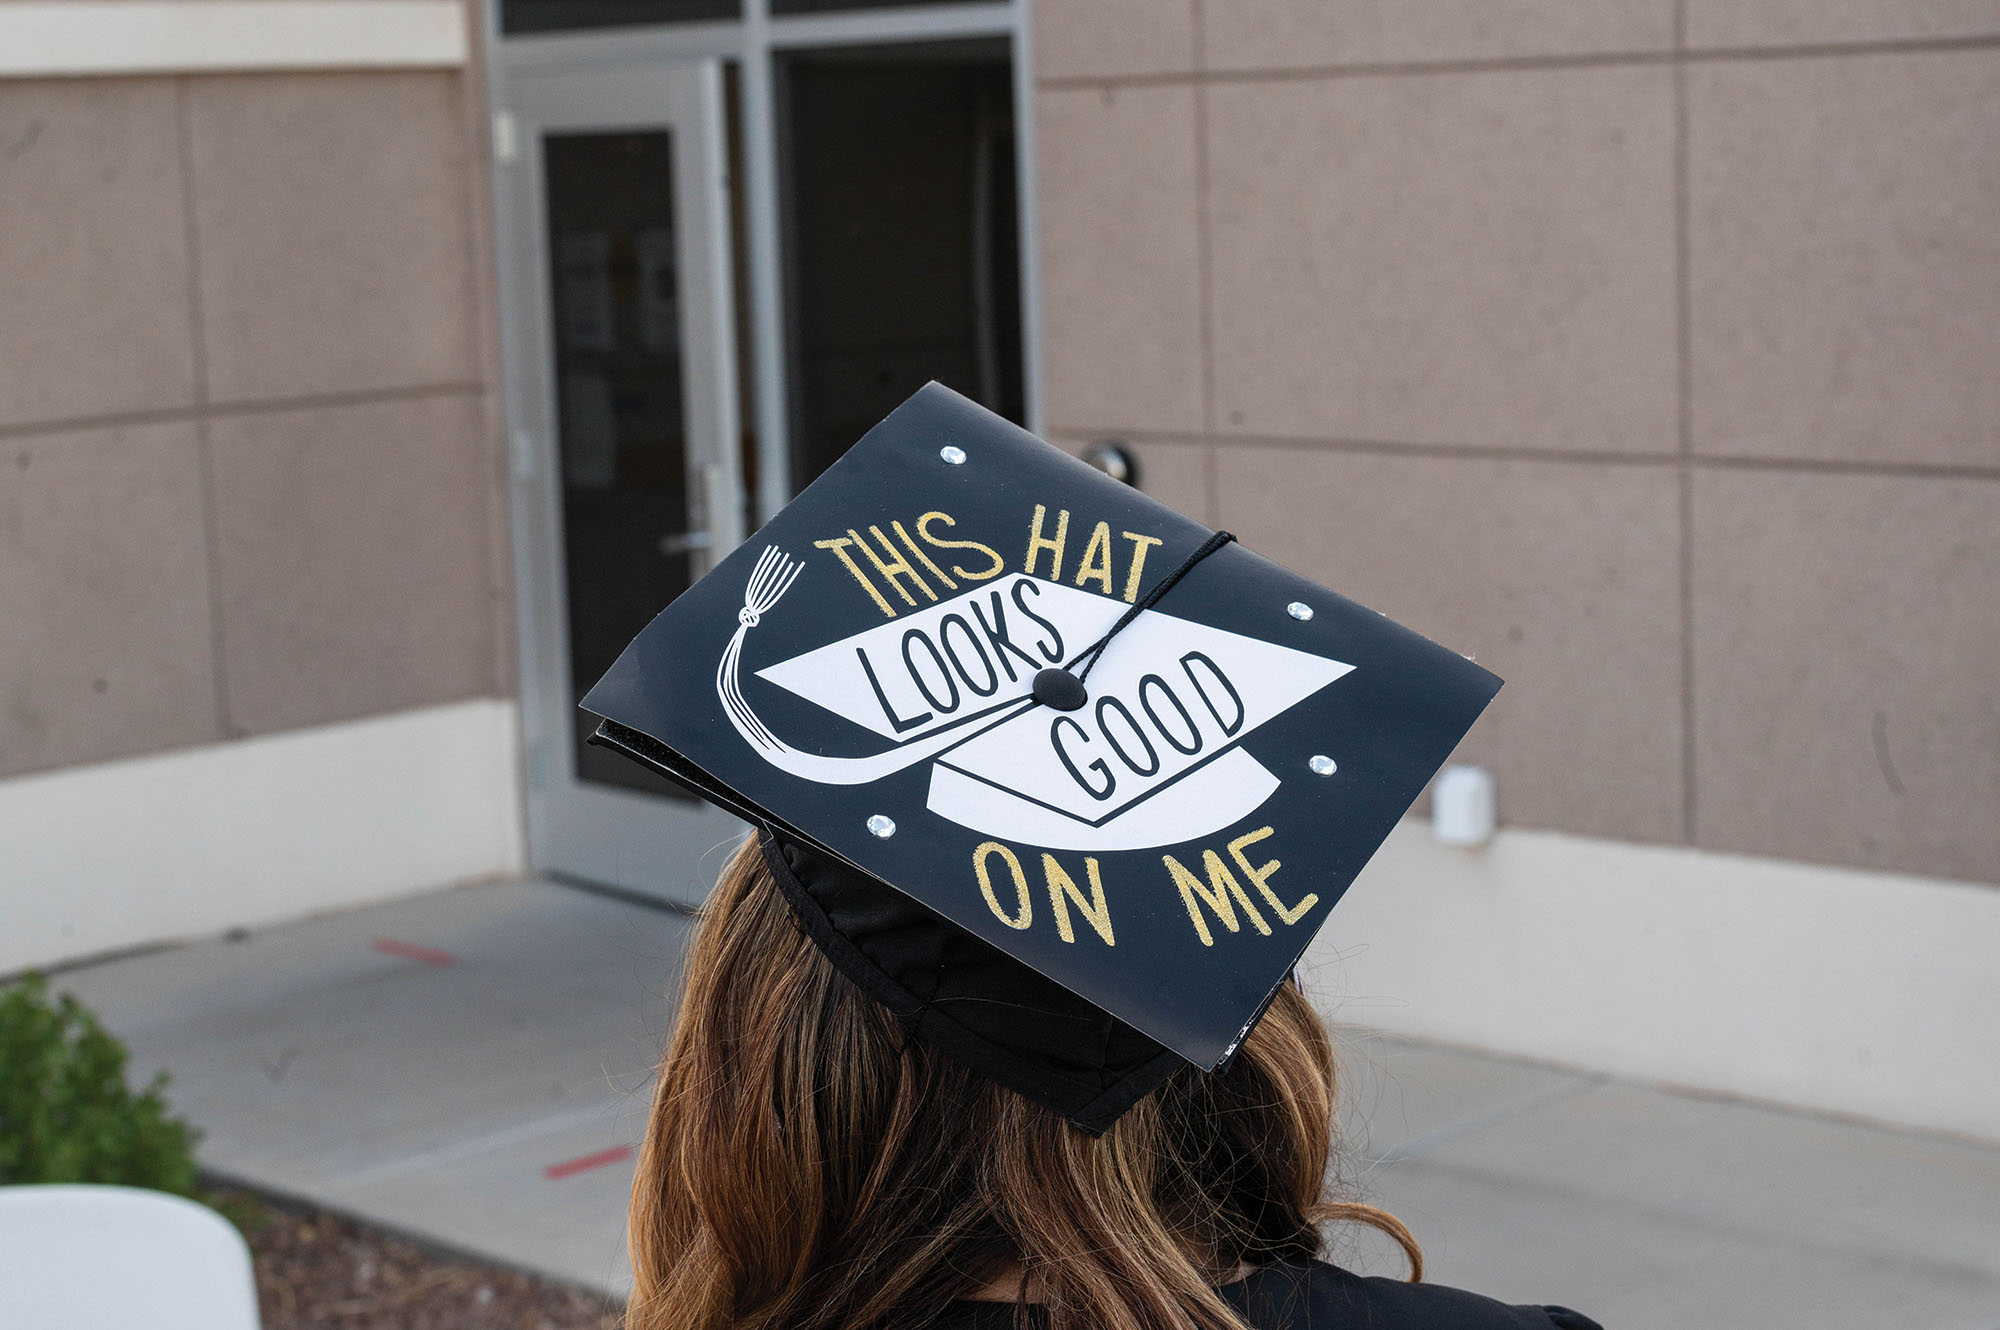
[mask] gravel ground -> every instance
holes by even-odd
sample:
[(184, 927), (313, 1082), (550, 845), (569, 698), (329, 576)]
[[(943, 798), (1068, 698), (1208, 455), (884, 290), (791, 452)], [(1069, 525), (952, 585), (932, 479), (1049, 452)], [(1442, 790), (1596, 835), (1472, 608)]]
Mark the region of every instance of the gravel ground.
[(619, 1307), (606, 1298), (511, 1269), (443, 1255), (345, 1219), (318, 1212), (277, 1207), (254, 1197), (235, 1194), (221, 1198), (222, 1207), (245, 1230), (254, 1254), (263, 1330), (617, 1330), (623, 1316)]

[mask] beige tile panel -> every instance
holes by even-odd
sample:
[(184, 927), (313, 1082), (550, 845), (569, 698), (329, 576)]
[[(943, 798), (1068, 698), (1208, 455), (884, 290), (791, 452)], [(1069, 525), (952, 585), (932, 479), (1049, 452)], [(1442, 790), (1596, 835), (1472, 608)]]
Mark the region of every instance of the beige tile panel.
[(1494, 769), (1502, 823), (1646, 840), (1679, 840), (1682, 828), (1682, 689), (1676, 473), (1666, 466), (1372, 455), (1305, 448), (1218, 444), (1219, 516), (1248, 546), (1485, 664), (1507, 684), (1462, 746), (1458, 758)]
[(2000, 464), (2000, 50), (1701, 64), (1689, 69), (1693, 419), (1697, 452), (1886, 462)]
[(1670, 50), (1673, 43), (1673, 0), (1614, 0), (1585, 4), (1555, 4), (1528, 0), (1211, 0), (1201, 9), (1204, 62), (1212, 70), (1243, 70)]
[(1194, 0), (1056, 0), (1037, 5), (1034, 12), (1035, 74), (1041, 79), (1148, 74), (1190, 70), (1194, 64)]
[(212, 395), (219, 400), (263, 399), (470, 380), (477, 375), (478, 350), (471, 305), (475, 255), (470, 223), (471, 163), (457, 76), (433, 71), (202, 78), (190, 85), (204, 340)]
[(2000, 34), (2000, 3), (1995, 0), (1687, 0), (1687, 39), (1692, 48), (1710, 48), (1944, 38)]
[(196, 436), (193, 425), (177, 423), (0, 439), (0, 776), (217, 740), (210, 605)]
[(212, 425), (219, 576), (229, 721), (238, 732), (267, 732), (442, 702), (493, 691), (498, 677), (491, 620), (499, 592), (491, 581), (485, 543), (487, 489), (496, 482), (479, 434), (477, 399), (469, 394), (239, 416)]
[(195, 397), (188, 261), (175, 91), (169, 79), (0, 82), (0, 425), (184, 407)]
[(1711, 847), (2000, 883), (2000, 541), (2000, 481), (1703, 470), (1695, 483), (1694, 675), (1698, 836)]
[(1218, 86), (1209, 93), (1211, 243), (1217, 413), (1224, 432), (1627, 452), (1671, 451), (1676, 445), (1672, 75), (1666, 69), (1620, 67), (1356, 78)]
[(1203, 415), (1196, 201), (1194, 92), (1184, 87), (1044, 91), (1037, 94), (1040, 226), (1044, 322), (1042, 364), (1046, 418), (1058, 427), (1198, 431)]
[(1210, 446), (1198, 441), (1131, 440), (1112, 434), (1057, 434), (1050, 440), (1073, 454), (1080, 455), (1092, 444), (1103, 441), (1117, 444), (1135, 462), (1137, 488), (1153, 498), (1200, 522), (1212, 524), (1209, 460)]

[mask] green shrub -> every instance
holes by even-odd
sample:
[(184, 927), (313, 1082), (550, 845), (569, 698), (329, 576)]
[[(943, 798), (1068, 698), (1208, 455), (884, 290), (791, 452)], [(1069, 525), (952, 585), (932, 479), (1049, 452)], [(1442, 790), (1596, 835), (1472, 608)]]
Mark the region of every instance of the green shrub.
[(50, 999), (44, 979), (31, 975), (0, 991), (0, 1184), (57, 1183), (120, 1184), (192, 1196), (196, 1188), (195, 1129), (170, 1114), (163, 1093), (168, 1078), (163, 1072), (136, 1094), (125, 1081), (127, 1052), (122, 1043), (103, 1029), (91, 1012), (68, 994)]

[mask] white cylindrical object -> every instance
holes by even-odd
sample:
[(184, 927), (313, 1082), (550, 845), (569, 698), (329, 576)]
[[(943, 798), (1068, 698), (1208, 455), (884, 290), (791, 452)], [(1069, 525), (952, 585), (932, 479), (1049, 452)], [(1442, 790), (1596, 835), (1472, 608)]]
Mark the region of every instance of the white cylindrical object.
[(1448, 846), (1474, 848), (1487, 844), (1493, 835), (1496, 817), (1495, 783), (1492, 773), (1483, 767), (1464, 765), (1448, 765), (1439, 771), (1432, 788), (1433, 830), (1438, 842)]

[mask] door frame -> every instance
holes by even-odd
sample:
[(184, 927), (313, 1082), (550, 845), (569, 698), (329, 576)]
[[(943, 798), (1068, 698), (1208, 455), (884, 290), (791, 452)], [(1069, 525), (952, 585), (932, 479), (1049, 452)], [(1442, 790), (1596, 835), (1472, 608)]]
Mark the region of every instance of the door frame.
[[(773, 16), (770, 0), (743, 0), (741, 19), (508, 36), (499, 31), (499, 0), (479, 4), (492, 134), (503, 362), (511, 381), (520, 362), (524, 312), (509, 305), (507, 274), (540, 259), (508, 231), (506, 219), (525, 144), (509, 108), (511, 90), (525, 81), (560, 72), (607, 76), (627, 66), (730, 61), (738, 69), (736, 108), (747, 284), (742, 301), (750, 363), (742, 366), (756, 441), (757, 492), (750, 497), (749, 525), (755, 528), (790, 501), (792, 469), (779, 181), (775, 61), (781, 53), (805, 49), (992, 38), (1007, 40), (1013, 73), (1023, 393), (1027, 427), (1045, 433), (1041, 384), (1042, 315), (1034, 109), (1033, 0), (991, 0)], [(547, 801), (538, 795), (561, 759), (543, 739), (535, 719), (549, 700), (535, 691), (540, 659), (563, 641), (542, 627), (561, 588), (547, 585), (555, 561), (535, 546), (532, 506), (515, 493), (512, 524), (519, 641), (529, 865), (537, 871), (614, 882), (631, 879), (569, 858), (570, 839), (552, 839)], [(522, 468), (532, 466), (533, 439), (517, 432), (509, 382), (509, 437), (518, 492)], [(703, 848), (726, 842), (739, 825), (717, 813), (716, 831)], [(689, 902), (699, 894), (692, 879), (671, 896)], [(661, 802), (623, 795), (657, 818)]]
[(631, 62), (603, 71), (543, 70), (511, 81), (508, 111), (518, 140), (497, 214), (501, 280), (516, 577), (526, 812), (536, 867), (695, 905), (703, 893), (693, 869), (704, 851), (740, 831), (740, 823), (702, 801), (659, 798), (577, 777), (573, 713), (578, 681), (571, 678), (562, 523), (563, 485), (554, 372), (554, 285), (540, 137), (545, 132), (669, 131), (673, 134), (674, 231), (691, 529), (708, 533), (708, 547), (694, 550), (689, 580), (699, 577), (742, 539), (740, 439), (730, 247), (729, 188), (720, 62), (711, 60)]
[(1033, 0), (996, 0), (773, 16), (769, 0), (743, 0), (742, 19), (505, 36), (499, 31), (499, 0), (483, 0), (480, 9), (496, 164), (505, 169), (515, 137), (506, 119), (507, 90), (511, 80), (549, 70), (610, 70), (624, 63), (716, 58), (733, 62), (740, 72), (738, 101), (745, 210), (748, 332), (752, 363), (743, 367), (749, 378), (758, 457), (753, 526), (767, 520), (791, 499), (788, 398), (774, 60), (782, 51), (992, 37), (1008, 40), (1013, 73), (1024, 406), (1030, 432), (1045, 433), (1041, 385), (1042, 313), (1036, 162)]

